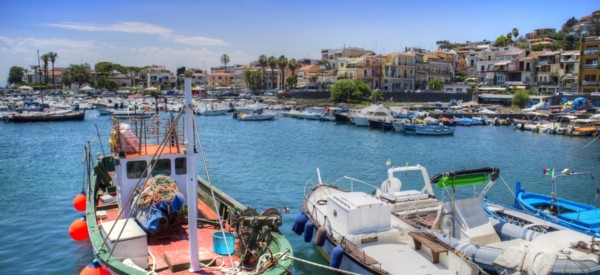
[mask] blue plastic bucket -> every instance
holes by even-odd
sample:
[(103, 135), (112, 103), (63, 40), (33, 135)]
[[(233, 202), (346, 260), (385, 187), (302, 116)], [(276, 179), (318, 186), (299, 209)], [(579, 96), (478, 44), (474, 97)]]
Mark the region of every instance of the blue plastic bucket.
[(214, 232), (212, 233), (213, 241), (213, 249), (215, 253), (222, 255), (229, 255), (234, 253), (235, 251), (234, 244), (235, 240), (235, 236), (233, 233), (229, 232), (224, 232), (225, 236), (225, 240), (223, 237), (223, 233), (221, 232)]

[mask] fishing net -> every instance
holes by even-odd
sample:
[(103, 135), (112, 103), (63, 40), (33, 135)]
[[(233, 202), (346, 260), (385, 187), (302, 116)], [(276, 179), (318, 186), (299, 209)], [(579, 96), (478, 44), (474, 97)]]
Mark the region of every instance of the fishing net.
[(178, 189), (175, 180), (167, 176), (162, 175), (158, 175), (153, 178), (149, 179), (143, 190), (136, 199), (136, 209), (134, 212), (135, 217), (145, 230), (151, 234), (155, 234), (161, 231), (174, 228), (179, 222), (184, 202), (184, 198)]

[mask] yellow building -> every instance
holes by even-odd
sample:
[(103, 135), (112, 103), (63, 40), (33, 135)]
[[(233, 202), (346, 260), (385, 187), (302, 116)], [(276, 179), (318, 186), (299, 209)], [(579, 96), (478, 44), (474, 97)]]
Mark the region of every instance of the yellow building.
[(582, 39), (580, 50), (580, 59), (579, 82), (580, 92), (587, 94), (594, 92), (600, 92), (600, 69), (598, 65), (600, 57), (600, 35), (595, 37), (586, 37)]

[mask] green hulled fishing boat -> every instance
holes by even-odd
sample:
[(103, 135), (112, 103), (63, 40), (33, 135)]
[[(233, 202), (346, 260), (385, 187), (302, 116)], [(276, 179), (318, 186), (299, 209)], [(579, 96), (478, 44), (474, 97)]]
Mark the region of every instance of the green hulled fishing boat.
[(74, 201), (76, 207), (85, 212), (85, 216), (71, 224), (70, 235), (77, 240), (90, 239), (96, 260), (85, 269), (121, 274), (179, 274), (196, 273), (219, 274), (278, 274), (291, 273), (292, 257), (291, 245), (278, 229), (282, 224), (282, 210), (269, 208), (261, 212), (243, 205), (212, 185), (209, 176), (206, 180), (197, 176), (196, 161), (203, 150), (195, 126), (191, 105), (191, 81), (185, 78), (186, 108), (176, 115), (157, 115), (151, 118), (137, 117), (128, 124), (114, 118), (109, 143), (111, 155), (94, 157), (91, 145), (86, 146), (86, 162), (88, 183), (84, 194)]

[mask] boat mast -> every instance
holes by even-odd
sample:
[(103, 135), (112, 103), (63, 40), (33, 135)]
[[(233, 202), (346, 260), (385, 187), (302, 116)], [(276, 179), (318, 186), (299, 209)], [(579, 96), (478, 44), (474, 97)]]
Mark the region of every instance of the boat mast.
[(193, 120), (192, 103), (191, 78), (185, 76), (185, 134), (186, 150), (187, 192), (188, 216), (189, 245), (190, 265), (189, 272), (196, 272), (200, 271), (198, 249), (197, 224), (197, 178), (195, 157), (193, 128), (194, 126)]

